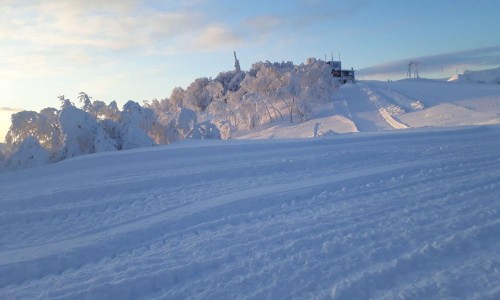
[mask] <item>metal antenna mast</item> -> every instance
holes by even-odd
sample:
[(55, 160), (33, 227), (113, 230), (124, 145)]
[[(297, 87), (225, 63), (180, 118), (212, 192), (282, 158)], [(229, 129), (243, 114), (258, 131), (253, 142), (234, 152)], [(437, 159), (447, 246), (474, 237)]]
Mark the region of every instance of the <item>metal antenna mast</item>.
[(416, 78), (420, 78), (419, 75), (418, 71), (420, 63), (417, 61), (410, 61), (408, 64), (407, 79)]

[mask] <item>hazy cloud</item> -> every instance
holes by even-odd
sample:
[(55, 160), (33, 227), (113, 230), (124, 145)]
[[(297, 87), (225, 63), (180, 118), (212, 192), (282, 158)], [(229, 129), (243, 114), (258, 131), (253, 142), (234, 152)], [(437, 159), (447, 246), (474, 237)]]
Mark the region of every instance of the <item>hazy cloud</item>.
[(0, 107), (0, 112), (5, 112), (14, 113), (22, 111), (24, 109), (19, 108), (7, 107)]
[(410, 58), (386, 63), (358, 70), (359, 77), (368, 78), (374, 78), (378, 76), (388, 76), (398, 74), (404, 74), (409, 61), (412, 60), (420, 62), (420, 68), (422, 72), (429, 73), (454, 73), (458, 67), (462, 71), (469, 69), (488, 68), (500, 65), (500, 46), (488, 47), (463, 51), (446, 53), (442, 54)]
[(201, 51), (214, 50), (219, 49), (222, 47), (235, 46), (243, 41), (237, 33), (222, 25), (213, 25), (209, 26), (202, 31), (200, 33), (194, 40), (196, 41), (194, 44), (195, 48)]
[[(285, 1), (278, 1), (284, 8), (283, 10), (272, 14), (254, 16), (246, 18), (242, 22), (242, 30), (248, 33), (252, 42), (258, 41), (263, 42), (269, 42), (270, 39), (275, 43), (292, 38), (297, 40), (297, 34), (302, 31), (307, 32), (313, 26), (320, 24), (329, 23), (333, 19), (346, 19), (353, 15), (366, 6), (367, 0), (354, 0), (341, 2), (326, 0), (289, 0)], [(294, 7), (294, 11), (300, 13), (289, 14), (287, 8), (289, 7)]]
[(265, 15), (259, 16), (249, 18), (243, 21), (243, 24), (256, 33), (261, 34), (266, 34), (275, 30), (282, 27), (286, 26), (287, 22), (285, 16), (273, 15)]
[[(151, 9), (140, 1), (107, 1), (97, 4), (98, 1), (78, 1), (42, 1), (38, 4), (19, 6), (13, 5), (6, 10), (5, 14), (6, 18), (0, 21), (0, 35), (12, 41), (32, 43), (36, 45), (94, 47), (114, 50), (155, 44), (164, 42), (173, 37), (181, 35), (194, 30), (202, 30), (205, 17), (199, 12), (176, 10), (160, 11)], [(27, 19), (26, 14), (30, 14), (32, 16)]]

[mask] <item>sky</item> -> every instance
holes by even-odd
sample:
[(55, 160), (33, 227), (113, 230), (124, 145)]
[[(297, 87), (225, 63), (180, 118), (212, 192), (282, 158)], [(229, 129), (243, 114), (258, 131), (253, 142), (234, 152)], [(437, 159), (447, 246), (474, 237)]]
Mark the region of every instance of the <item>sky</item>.
[(40, 110), (46, 107), (59, 107), (58, 96), (64, 95), (75, 103), (79, 92), (84, 91), (94, 99), (109, 102), (115, 100), (120, 106), (129, 100), (138, 101), (167, 98), (175, 86), (185, 87), (198, 77), (215, 77), (219, 72), (234, 69), (233, 51), (237, 52), (242, 69), (247, 70), (256, 61), (292, 61), (298, 65), (310, 57), (323, 58), (340, 57), (344, 68), (355, 68), (359, 79), (395, 80), (405, 77), (409, 60), (420, 61), (420, 77), (445, 78), (467, 70), (479, 70), (500, 66), (500, 39), (498, 34), (500, 1), (496, 0), (342, 0), (259, 0), (245, 1), (223, 0), (127, 0), (113, 1), (89, 0), (0, 0), (0, 112), (0, 143), (8, 130), (11, 114), (21, 110)]

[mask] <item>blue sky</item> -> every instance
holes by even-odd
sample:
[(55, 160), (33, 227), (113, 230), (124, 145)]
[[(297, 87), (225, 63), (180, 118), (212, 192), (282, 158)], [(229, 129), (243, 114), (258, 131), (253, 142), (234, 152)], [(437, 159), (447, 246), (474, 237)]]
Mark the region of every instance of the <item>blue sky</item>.
[(303, 62), (309, 57), (323, 58), (340, 52), (344, 67), (354, 67), (361, 78), (386, 80), (403, 78), (406, 73), (406, 63), (413, 58), (421, 62), (420, 74), (424, 77), (435, 78), (449, 77), (466, 69), (476, 70), (500, 66), (500, 39), (498, 35), (500, 0), (420, 0), (416, 1), (396, 0), (304, 0), (244, 1), (224, 0), (146, 1), (130, 0), (112, 1), (90, 0), (53, 1), (17, 0), (0, 0), (0, 117), (0, 141), (9, 126), (9, 115), (16, 110), (39, 110), (45, 107), (58, 107), (57, 95), (64, 95), (74, 101), (81, 90), (96, 99), (108, 102), (114, 100), (121, 104), (128, 100), (140, 101), (168, 97), (175, 86), (185, 87), (197, 77), (215, 77), (219, 72), (232, 69), (234, 64), (232, 52), (236, 50), (243, 69), (248, 69), (252, 63), (262, 60)]

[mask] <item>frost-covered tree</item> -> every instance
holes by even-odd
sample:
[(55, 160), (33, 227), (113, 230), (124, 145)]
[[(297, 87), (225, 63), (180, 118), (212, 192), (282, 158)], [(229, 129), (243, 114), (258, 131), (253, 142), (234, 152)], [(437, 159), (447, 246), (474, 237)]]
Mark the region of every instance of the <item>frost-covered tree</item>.
[(63, 95), (59, 95), (61, 96), (58, 96), (58, 98), (61, 104), (61, 108), (63, 108), (67, 106), (73, 106), (74, 104), (68, 99)]
[(63, 146), (59, 158), (64, 159), (80, 155), (98, 152), (117, 150), (117, 146), (116, 141), (111, 138), (93, 116), (86, 112), (71, 105), (66, 105), (61, 111), (59, 115), (59, 121), (63, 137)]
[(229, 91), (234, 92), (240, 89), (240, 85), (246, 75), (246, 73), (242, 71), (226, 71), (228, 72), (223, 72), (219, 73), (217, 77), (213, 80), (216, 82), (220, 82), (222, 85), (224, 89), (224, 94)]
[(245, 96), (245, 101), (255, 102), (254, 104), (245, 106), (248, 108), (251, 107), (258, 117), (260, 123), (269, 121), (271, 122), (278, 118), (282, 119), (282, 114), (276, 107), (277, 95), (283, 83), (281, 79), (282, 74), (280, 70), (271, 66), (263, 65), (257, 72), (255, 76), (246, 76), (241, 84), (242, 88), (248, 92)]
[(197, 122), (197, 117), (196, 113), (192, 110), (184, 108), (185, 109), (181, 109), (176, 119), (175, 118), (176, 123), (176, 127), (178, 130), (181, 137), (184, 138), (192, 131), (195, 126)]
[(50, 152), (55, 152), (59, 150), (62, 145), (62, 139), (60, 126), (58, 117), (59, 115), (59, 110), (48, 107), (50, 108), (45, 108), (40, 111), (40, 115), (44, 117), (42, 125), (44, 125), (40, 129), (39, 135), (36, 137), (42, 146)]
[(228, 120), (219, 118), (215, 118), (212, 120), (212, 124), (214, 124), (217, 128), (219, 130), (220, 136), (221, 139), (226, 140), (231, 138), (233, 134), (233, 128)]
[(192, 83), (187, 87), (185, 94), (185, 103), (187, 107), (197, 112), (204, 112), (212, 100), (208, 91), (206, 88), (210, 83), (212, 81), (208, 78), (204, 77), (202, 78), (198, 78)]
[(168, 98), (160, 100), (154, 99), (150, 102), (145, 102), (144, 107), (148, 108), (154, 111), (157, 117), (159, 122), (164, 125), (168, 124), (168, 122), (172, 119), (179, 109), (179, 107), (172, 101)]
[(87, 93), (81, 92), (80, 91), (78, 98), (81, 103), (83, 103), (82, 110), (93, 115), (95, 114), (93, 110), (93, 106), (91, 101), (91, 97), (86, 94)]
[(303, 97), (308, 99), (314, 103), (324, 103), (332, 100), (332, 96), (338, 89), (338, 83), (334, 81), (330, 73), (330, 67), (324, 62), (313, 58), (309, 58), (306, 65), (300, 65), (298, 68), (297, 75), (300, 79), (296, 82), (302, 87)]
[(20, 144), (25, 139), (29, 136), (38, 136), (40, 115), (34, 111), (22, 111), (17, 113), (16, 113), (11, 116), (11, 125), (9, 130), (5, 138), (7, 144), (15, 146)]
[(57, 117), (58, 110), (51, 108), (46, 108), (39, 113), (32, 111), (23, 111), (16, 113), (11, 116), (11, 125), (5, 139), (9, 149), (16, 149), (26, 138), (30, 136), (34, 138), (45, 148), (50, 151), (56, 150), (60, 145), (60, 132)]
[(196, 124), (189, 134), (185, 138), (192, 139), (221, 139), (221, 135), (219, 130), (217, 126), (212, 123), (207, 121), (207, 122), (200, 123)]
[(194, 111), (187, 108), (180, 108), (175, 114), (169, 123), (165, 127), (164, 133), (165, 143), (172, 143), (176, 141), (185, 139), (191, 132), (197, 123), (197, 115)]
[(8, 158), (5, 162), (5, 168), (10, 169), (14, 169), (27, 168), (39, 166), (44, 165), (50, 162), (50, 155), (48, 151), (43, 148), (37, 140), (37, 139), (31, 136), (27, 136), (15, 151)]
[(119, 118), (121, 113), (115, 101), (110, 102), (108, 106), (105, 102), (98, 100), (96, 100), (92, 102), (91, 107), (91, 111), (87, 111), (90, 113), (99, 120), (103, 120), (110, 119), (108, 120), (118, 121)]
[[(174, 88), (169, 98), (147, 102), (142, 106), (132, 101), (127, 102), (121, 112), (114, 101), (109, 104), (99, 100), (92, 101), (88, 94), (81, 92), (78, 97), (82, 104), (82, 109), (76, 108), (70, 100), (60, 95), (61, 111), (51, 108), (44, 109), (40, 113), (32, 112), (22, 112), (14, 115), (12, 125), (7, 135), (7, 160), (29, 136), (36, 140), (38, 144), (52, 154), (51, 159), (62, 159), (82, 154), (111, 150), (151, 146), (157, 144), (166, 144), (187, 138), (231, 138), (238, 130), (249, 129), (277, 120), (283, 120), (283, 115), (288, 114), (290, 122), (307, 119), (311, 115), (314, 105), (331, 101), (332, 95), (338, 88), (332, 79), (329, 66), (323, 61), (309, 58), (305, 64), (295, 65), (291, 62), (271, 63), (270, 61), (254, 63), (248, 72), (243, 72), (235, 55), (235, 70), (222, 72), (213, 80), (205, 77), (196, 79), (185, 90), (179, 87)], [(37, 147), (31, 142), (26, 142), (31, 144), (33, 150)]]
[(304, 113), (307, 103), (304, 98), (301, 97), (302, 90), (303, 90), (298, 81), (299, 79), (296, 72), (288, 72), (282, 77), (283, 85), (279, 90), (278, 96), (281, 100), (288, 111), (290, 123), (293, 123), (293, 118), (294, 114), (297, 114), (303, 119), (305, 115)]
[(186, 99), (186, 92), (183, 88), (179, 87), (175, 87), (172, 91), (171, 95), (169, 99), (172, 104), (176, 107), (180, 108), (181, 107), (186, 107), (186, 102), (185, 97)]
[(143, 147), (149, 147), (155, 145), (155, 143), (149, 133), (157, 121), (153, 110), (142, 107), (136, 102), (132, 101), (128, 101), (124, 106), (118, 123), (120, 128), (120, 141), (121, 149), (129, 149)]

